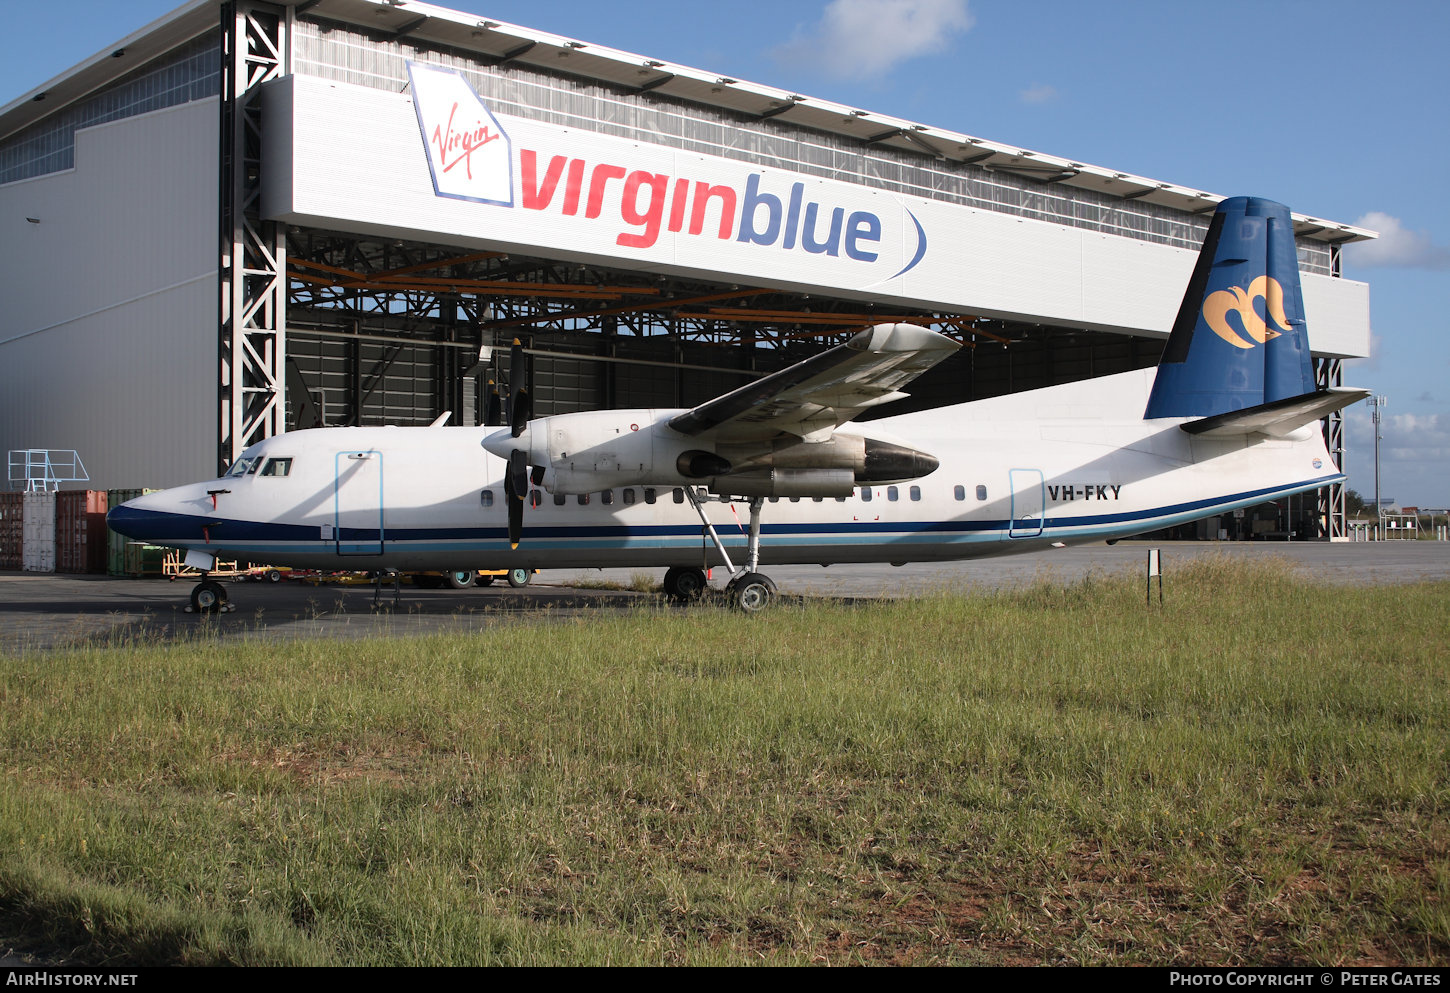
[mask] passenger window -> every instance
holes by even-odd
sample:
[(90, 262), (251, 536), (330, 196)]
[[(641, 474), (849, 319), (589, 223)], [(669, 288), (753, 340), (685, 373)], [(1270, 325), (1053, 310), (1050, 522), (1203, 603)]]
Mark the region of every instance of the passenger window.
[(822, 503), (824, 498), (818, 496), (812, 498), (813, 502), (818, 503)]
[(965, 501), (965, 487), (959, 484), (953, 487), (954, 498), (958, 501)]
[(835, 498), (836, 502), (841, 503), (846, 502), (846, 497), (839, 496)]
[(292, 462), (292, 457), (286, 457), (284, 458), (273, 458), (266, 463), (260, 474), (264, 476), (284, 477), (289, 475)]
[(987, 488), (983, 485), (980, 484), (976, 486), (976, 497), (978, 501), (985, 501), (987, 498)]
[(578, 495), (577, 500), (578, 505), (585, 506), (590, 503), (590, 494), (586, 493), (582, 493)]
[(485, 489), (480, 492), (480, 502), (482, 507), (492, 507), (494, 503), (494, 494), (492, 490)]
[(871, 487), (863, 487), (860, 491), (860, 497), (863, 502), (870, 502), (873, 497), (873, 493)]
[(887, 498), (889, 502), (895, 502), (898, 500), (899, 496), (898, 488), (895, 486), (891, 486), (887, 488)]
[(919, 486), (914, 485), (909, 488), (909, 496), (911, 501), (920, 501), (921, 497), (921, 490)]
[(635, 493), (633, 488), (625, 488), (622, 492), (623, 503), (626, 505), (633, 505), (636, 500)]
[(543, 496), (540, 490), (531, 488), (529, 500), (531, 507), (537, 509), (543, 504)]
[(644, 490), (645, 503), (652, 505), (656, 502), (657, 496), (657, 492), (655, 488), (647, 487)]
[(685, 499), (684, 493), (682, 488), (677, 487), (673, 489), (673, 499), (676, 504), (684, 503)]
[(614, 497), (612, 489), (607, 489), (600, 492), (602, 505), (612, 505), (614, 501)]
[(555, 506), (564, 506), (566, 503), (566, 495), (562, 493), (555, 493), (553, 496), (553, 501)]
[(801, 501), (799, 496), (792, 496), (788, 499), (793, 503), (797, 503)]
[(770, 496), (767, 500), (771, 503), (778, 503), (780, 498), (777, 496)]

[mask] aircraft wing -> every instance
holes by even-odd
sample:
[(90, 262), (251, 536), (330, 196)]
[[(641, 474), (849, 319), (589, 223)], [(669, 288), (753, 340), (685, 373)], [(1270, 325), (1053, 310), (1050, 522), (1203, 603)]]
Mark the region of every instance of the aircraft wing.
[(717, 441), (738, 442), (770, 438), (782, 433), (797, 435), (808, 441), (827, 441), (836, 427), (857, 417), (868, 408), (905, 397), (900, 388), (957, 350), (961, 345), (938, 333), (912, 324), (879, 324), (859, 333), (848, 342), (705, 403), (668, 421), (669, 428), (691, 436), (714, 430)]

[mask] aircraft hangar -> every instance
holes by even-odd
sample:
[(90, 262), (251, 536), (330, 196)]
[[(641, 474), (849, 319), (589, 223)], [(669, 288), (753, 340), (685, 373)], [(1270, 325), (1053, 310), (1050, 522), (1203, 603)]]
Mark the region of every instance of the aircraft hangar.
[[(693, 405), (845, 339), (865, 324), (901, 319), (931, 326), (968, 346), (917, 382), (895, 410), (929, 408), (1156, 364), (1218, 195), (409, 0), (194, 0), (0, 109), (0, 439), (5, 449), (77, 449), (96, 487), (166, 486), (208, 476), (265, 436), (324, 425), (484, 423), (492, 385), (509, 382), (509, 343), (519, 337), (532, 358), (526, 371), (537, 415), (598, 407)], [(1374, 233), (1295, 213), (1305, 306), (1320, 385), (1339, 385), (1342, 360), (1369, 354), (1368, 285), (1341, 277), (1340, 246)], [(1343, 495), (1325, 490), (1303, 515), (1309, 531), (1343, 533)], [(1343, 462), (1340, 422), (1326, 423), (1332, 453)]]

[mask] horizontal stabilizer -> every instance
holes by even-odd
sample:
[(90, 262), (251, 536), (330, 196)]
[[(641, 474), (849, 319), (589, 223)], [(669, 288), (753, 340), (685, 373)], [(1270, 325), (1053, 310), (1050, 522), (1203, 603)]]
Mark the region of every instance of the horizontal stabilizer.
[(1256, 433), (1272, 437), (1283, 437), (1369, 395), (1368, 389), (1331, 388), (1208, 417), (1180, 425), (1185, 432), (1203, 437), (1238, 437)]

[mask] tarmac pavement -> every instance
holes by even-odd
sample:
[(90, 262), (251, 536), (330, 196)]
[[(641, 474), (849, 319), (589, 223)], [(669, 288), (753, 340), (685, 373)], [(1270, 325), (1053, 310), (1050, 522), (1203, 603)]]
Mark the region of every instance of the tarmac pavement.
[[(663, 570), (563, 570), (538, 574), (530, 586), (517, 591), (502, 583), (468, 590), (424, 590), (404, 583), (395, 604), (391, 586), (385, 586), (377, 608), (372, 585), (314, 585), (294, 579), (276, 584), (241, 582), (226, 586), (233, 611), (203, 616), (187, 611), (192, 581), (0, 572), (0, 653), (11, 655), (133, 635), (159, 639), (194, 636), (275, 640), (312, 637), (361, 638), (479, 630), (504, 622), (524, 622), (659, 603), (661, 596), (627, 589), (642, 580), (657, 584)], [(1025, 585), (1040, 579), (1070, 584), (1088, 575), (1145, 569), (1148, 548), (1161, 548), (1166, 588), (1171, 595), (1173, 568), (1194, 556), (1281, 557), (1306, 576), (1340, 584), (1387, 584), (1450, 578), (1450, 542), (1389, 541), (1373, 543), (1291, 543), (1135, 542), (1056, 549), (1016, 556), (947, 563), (915, 563), (897, 568), (884, 565), (762, 566), (785, 596), (868, 599), (919, 594), (944, 589), (986, 589)], [(722, 570), (716, 570), (713, 586), (723, 584)]]

